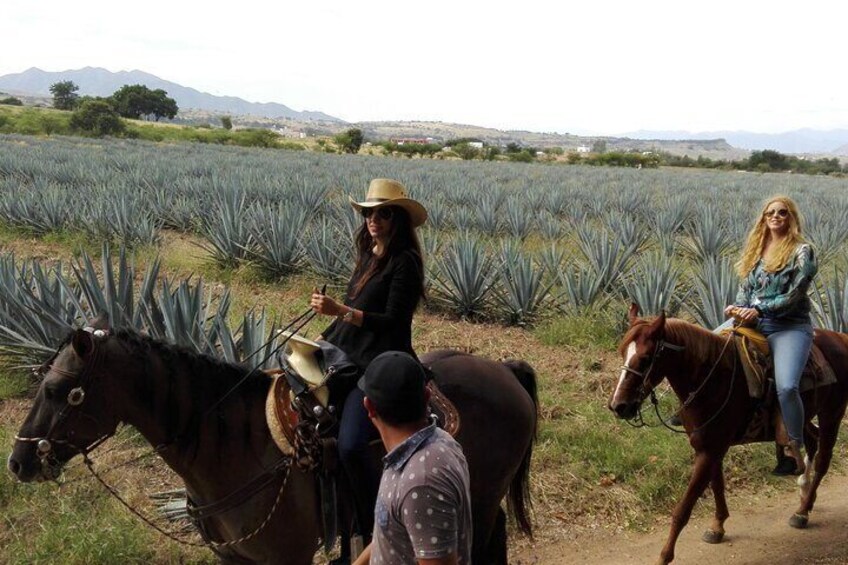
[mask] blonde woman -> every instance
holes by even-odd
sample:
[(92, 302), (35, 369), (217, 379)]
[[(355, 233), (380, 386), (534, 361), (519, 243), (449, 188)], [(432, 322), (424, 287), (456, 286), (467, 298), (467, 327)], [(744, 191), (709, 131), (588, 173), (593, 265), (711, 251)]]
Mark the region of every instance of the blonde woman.
[(803, 441), (804, 410), (799, 391), (800, 378), (811, 348), (813, 336), (810, 314), (811, 304), (807, 292), (817, 271), (817, 264), (813, 248), (801, 236), (801, 220), (797, 204), (787, 196), (777, 196), (769, 199), (750, 232), (744, 249), (736, 266), (741, 282), (735, 303), (725, 308), (725, 314), (747, 323), (756, 323), (758, 329), (767, 337), (774, 362), (777, 392), (784, 422), (790, 441), (790, 449), (795, 460), (795, 475), (804, 471)]

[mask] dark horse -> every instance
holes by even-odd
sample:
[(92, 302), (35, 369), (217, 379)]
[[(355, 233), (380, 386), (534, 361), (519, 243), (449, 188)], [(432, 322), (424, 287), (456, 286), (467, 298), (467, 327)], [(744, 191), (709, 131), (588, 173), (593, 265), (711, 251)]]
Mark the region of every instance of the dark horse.
[[(201, 521), (202, 530), (213, 540), (223, 542), (241, 539), (259, 529), (249, 540), (215, 549), (222, 561), (311, 565), (322, 531), (316, 475), (289, 463), (274, 444), (266, 425), (264, 406), (271, 379), (261, 372), (248, 375), (246, 370), (127, 331), (111, 332), (76, 330), (43, 369), (44, 379), (7, 463), (10, 471), (22, 482), (55, 478), (65, 462), (114, 433), (119, 422), (135, 426), (165, 461), (184, 480), (189, 497), (198, 506), (242, 498)], [(458, 436), (470, 467), (473, 522), (473, 561), (480, 564), (506, 563), (506, 515), (500, 504), (504, 496), (521, 529), (530, 534), (528, 475), (537, 422), (535, 372), (521, 360), (501, 363), (457, 352), (439, 351), (423, 357), (422, 361), (432, 366), (441, 389), (456, 405), (463, 421)], [(246, 376), (243, 384), (220, 405), (225, 393)], [(246, 494), (243, 485), (255, 485)], [(257, 477), (271, 477), (258, 484)]]
[[(667, 379), (682, 405), (680, 415), (695, 453), (694, 467), (685, 495), (673, 511), (669, 537), (660, 554), (659, 563), (665, 565), (673, 560), (676, 540), (689, 519), (694, 505), (709, 483), (715, 500), (715, 516), (710, 528), (702, 537), (707, 543), (720, 543), (725, 535), (724, 524), (729, 515), (724, 492), (723, 460), (728, 448), (742, 437), (756, 408), (756, 401), (750, 398), (745, 378), (734, 347), (725, 347), (727, 339), (697, 326), (678, 319), (666, 319), (664, 314), (652, 320), (637, 319), (638, 309), (635, 305), (630, 308), (630, 327), (619, 347), (624, 360), (620, 378), (609, 405), (618, 417), (628, 419), (636, 417), (643, 401), (663, 379)], [(797, 481), (801, 488), (800, 506), (790, 519), (790, 525), (799, 528), (806, 526), (816, 498), (816, 491), (830, 465), (839, 427), (848, 403), (848, 335), (817, 329), (814, 340), (835, 371), (837, 383), (803, 394), (806, 423), (804, 437), (807, 454), (807, 471)], [(809, 420), (818, 416), (818, 430)]]

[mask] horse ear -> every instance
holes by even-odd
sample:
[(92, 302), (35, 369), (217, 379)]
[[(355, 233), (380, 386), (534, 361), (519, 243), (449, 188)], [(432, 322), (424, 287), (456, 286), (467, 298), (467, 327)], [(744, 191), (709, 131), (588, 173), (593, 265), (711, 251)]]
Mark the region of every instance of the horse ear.
[(666, 321), (666, 314), (664, 310), (656, 318), (651, 324), (650, 331), (652, 334), (662, 332), (664, 329)]
[(101, 312), (97, 317), (92, 320), (90, 326), (94, 329), (98, 329), (103, 330), (107, 332), (110, 330), (109, 316), (107, 312)]
[(72, 339), (72, 345), (77, 355), (83, 359), (87, 359), (93, 350), (93, 337), (91, 333), (84, 330), (79, 329), (74, 332)]
[(632, 302), (629, 308), (628, 315), (628, 319), (631, 326), (635, 323), (638, 317), (640, 309), (638, 303)]

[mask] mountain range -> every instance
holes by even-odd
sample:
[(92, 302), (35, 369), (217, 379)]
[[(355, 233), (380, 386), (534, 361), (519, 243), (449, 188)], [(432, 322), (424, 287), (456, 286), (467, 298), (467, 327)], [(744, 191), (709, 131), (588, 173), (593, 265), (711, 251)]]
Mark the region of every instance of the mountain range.
[(78, 94), (104, 97), (109, 96), (124, 85), (140, 84), (152, 89), (163, 89), (175, 100), (180, 109), (200, 109), (225, 114), (248, 115), (270, 118), (283, 118), (301, 121), (321, 121), (342, 122), (338, 118), (316, 111), (296, 111), (282, 104), (250, 102), (237, 97), (212, 95), (162, 79), (154, 75), (139, 70), (112, 72), (102, 68), (86, 67), (82, 69), (54, 72), (49, 72), (36, 68), (31, 68), (21, 73), (9, 74), (0, 76), (0, 90), (12, 94), (22, 94), (50, 96), (49, 88), (54, 83), (67, 80), (73, 81), (79, 88)]
[[(613, 137), (581, 136), (515, 131), (503, 131), (475, 126), (434, 122), (400, 122), (385, 121), (354, 124), (377, 138), (430, 136), (443, 140), (458, 136), (475, 136), (492, 143), (517, 142), (532, 146), (544, 147), (555, 146), (573, 148), (603, 138), (611, 150), (667, 150), (675, 154), (704, 155), (716, 158), (741, 158), (750, 150), (772, 149), (783, 153), (848, 156), (848, 128), (825, 131), (804, 129), (775, 134), (767, 134), (742, 131), (719, 131), (705, 132), (640, 130)], [(177, 103), (183, 116), (201, 113), (241, 116), (241, 121), (262, 127), (257, 120), (268, 120), (267, 127), (282, 125), (275, 120), (292, 120), (302, 123), (302, 128), (321, 134), (336, 133), (351, 124), (319, 111), (297, 111), (279, 103), (258, 103), (231, 96), (218, 96), (198, 91), (139, 70), (112, 72), (102, 68), (87, 67), (82, 69), (52, 72), (31, 68), (23, 72), (0, 76), (0, 91), (15, 95), (50, 98), (50, 85), (65, 80), (70, 80), (77, 84), (81, 95), (108, 96), (126, 84), (141, 84), (153, 89), (164, 89)]]
[(762, 150), (769, 149), (791, 154), (828, 154), (848, 156), (848, 129), (837, 129), (824, 131), (806, 128), (797, 130), (772, 134), (737, 131), (692, 132), (686, 131), (655, 131), (643, 130), (622, 134), (622, 137), (647, 140), (680, 140), (687, 139), (696, 140), (723, 139), (736, 148), (751, 150)]

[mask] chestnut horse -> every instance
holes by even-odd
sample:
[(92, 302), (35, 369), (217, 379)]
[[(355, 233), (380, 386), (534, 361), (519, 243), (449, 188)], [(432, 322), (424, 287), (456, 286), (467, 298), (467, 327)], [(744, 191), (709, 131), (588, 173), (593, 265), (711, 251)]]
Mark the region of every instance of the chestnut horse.
[[(724, 524), (729, 515), (724, 492), (723, 459), (729, 448), (742, 437), (755, 410), (757, 401), (750, 397), (740, 360), (732, 343), (728, 346), (726, 338), (679, 319), (666, 319), (664, 314), (652, 320), (638, 319), (638, 306), (632, 305), (629, 313), (630, 327), (619, 347), (624, 363), (620, 377), (608, 407), (620, 418), (633, 419), (639, 415), (641, 404), (662, 380), (666, 379), (681, 402), (681, 418), (695, 454), (693, 471), (685, 494), (673, 510), (669, 537), (660, 554), (659, 564), (665, 565), (673, 560), (676, 540), (689, 519), (694, 505), (709, 483), (715, 500), (715, 515), (710, 527), (702, 537), (707, 543), (720, 543), (725, 535)], [(848, 403), (848, 335), (816, 329), (814, 340), (834, 370), (838, 382), (803, 395), (806, 422), (804, 436), (807, 458), (806, 472), (798, 480), (801, 490), (800, 505), (789, 521), (792, 527), (806, 528), (819, 485), (830, 465), (839, 427)], [(818, 431), (810, 421), (818, 416)]]
[[(271, 380), (267, 375), (185, 350), (126, 330), (115, 332), (74, 330), (55, 356), (42, 367), (44, 377), (30, 412), (22, 426), (7, 465), (20, 481), (54, 479), (68, 460), (81, 453), (86, 454), (122, 422), (135, 427), (185, 483), (188, 496), (197, 507), (210, 509), (199, 516), (198, 525), (207, 540), (243, 542), (214, 548), (222, 562), (310, 565), (323, 533), (316, 474), (300, 470), (276, 448), (265, 422), (264, 404)], [(500, 503), (505, 496), (520, 528), (530, 534), (528, 476), (537, 423), (535, 372), (521, 360), (501, 363), (461, 353), (441, 351), (421, 359), (433, 367), (439, 386), (459, 409), (463, 421), (457, 438), (463, 447), (470, 469), (473, 522), (473, 557), (475, 564), (506, 563), (506, 517)], [(220, 402), (235, 384), (244, 383)]]

